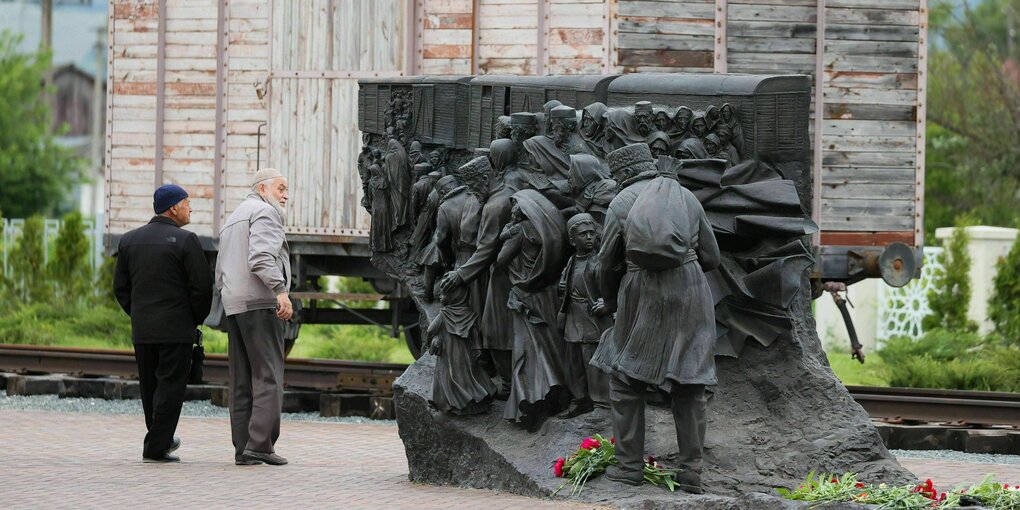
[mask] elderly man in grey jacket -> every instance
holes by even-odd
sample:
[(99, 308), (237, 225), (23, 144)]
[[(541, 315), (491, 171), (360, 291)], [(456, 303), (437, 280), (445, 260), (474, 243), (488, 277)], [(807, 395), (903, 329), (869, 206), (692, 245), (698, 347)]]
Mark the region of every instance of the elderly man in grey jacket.
[(251, 192), (229, 218), (220, 232), (219, 249), (216, 270), (216, 287), (220, 290), (227, 319), (230, 387), (230, 413), (233, 444), (235, 448), (235, 465), (271, 464), (282, 465), (288, 461), (275, 453), (275, 446), (280, 430), (284, 374), (284, 322), (291, 319), (293, 308), (289, 297), (290, 271), (289, 249), (285, 236), (283, 221), (288, 196), (287, 181), (277, 169), (266, 168), (256, 173)]

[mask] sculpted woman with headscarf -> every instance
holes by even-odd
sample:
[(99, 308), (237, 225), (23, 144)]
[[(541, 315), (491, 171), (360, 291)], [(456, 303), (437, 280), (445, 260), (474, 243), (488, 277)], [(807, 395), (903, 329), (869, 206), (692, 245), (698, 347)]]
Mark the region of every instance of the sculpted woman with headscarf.
[(604, 103), (597, 102), (589, 105), (583, 109), (579, 131), (581, 136), (591, 153), (600, 159), (604, 159), (606, 154), (605, 149), (605, 113), (609, 110)]
[(392, 234), (392, 213), (390, 205), (390, 185), (387, 174), (378, 163), (372, 163), (369, 167), (368, 172), (370, 177), (369, 182), (369, 188), (371, 192), (371, 219), (370, 242), (372, 250), (379, 253), (391, 251), (393, 247)]
[(609, 204), (615, 196), (617, 191), (617, 185), (616, 181), (608, 177), (599, 159), (589, 155), (575, 155), (570, 158), (570, 167), (568, 180), (575, 203), (577, 213), (589, 213), (601, 226), (604, 221), (606, 211)]
[(384, 159), (384, 164), (390, 186), (390, 204), (393, 214), (393, 229), (395, 230), (411, 222), (410, 194), (412, 185), (411, 178), (411, 168), (409, 164), (409, 156), (397, 139), (390, 139), (387, 143), (387, 153)]
[(501, 234), (503, 245), (497, 259), (497, 265), (507, 267), (512, 285), (508, 305), (512, 312), (513, 331), (514, 337), (510, 395), (503, 416), (535, 431), (547, 417), (564, 409), (571, 397), (563, 370), (564, 364), (564, 342), (556, 327), (559, 305), (556, 286), (566, 261), (566, 223), (556, 207), (537, 191), (523, 190), (513, 195), (514, 206), (510, 221)]

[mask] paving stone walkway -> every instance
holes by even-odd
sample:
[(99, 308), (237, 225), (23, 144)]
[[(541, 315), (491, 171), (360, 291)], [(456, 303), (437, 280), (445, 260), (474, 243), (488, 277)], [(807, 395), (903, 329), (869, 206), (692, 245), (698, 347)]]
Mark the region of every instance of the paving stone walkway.
[[(0, 410), (0, 509), (113, 508), (194, 508), (297, 509), (328, 508), (501, 509), (592, 508), (566, 500), (541, 500), (492, 491), (421, 485), (408, 482), (406, 458), (395, 426), (285, 421), (277, 451), (291, 460), (290, 466), (234, 467), (228, 422), (223, 418), (182, 418), (178, 431), (183, 440), (180, 464), (144, 464), (140, 457), (144, 425), (140, 416)], [(922, 459), (901, 459), (903, 465), (922, 478), (932, 478), (939, 488), (978, 482), (987, 472), (996, 472), (1000, 481), (1020, 484), (1020, 465), (982, 464)]]
[(592, 508), (567, 501), (549, 501), (490, 491), (413, 484), (407, 480), (407, 463), (395, 425), (364, 425), (284, 421), (276, 451), (290, 460), (289, 466), (234, 466), (228, 421), (222, 418), (182, 418), (178, 431), (183, 443), (178, 464), (147, 464), (141, 462), (141, 441), (145, 430), (141, 416), (76, 414), (0, 410), (0, 509), (113, 508), (187, 508), (304, 509), (324, 508), (435, 509), (501, 509)]

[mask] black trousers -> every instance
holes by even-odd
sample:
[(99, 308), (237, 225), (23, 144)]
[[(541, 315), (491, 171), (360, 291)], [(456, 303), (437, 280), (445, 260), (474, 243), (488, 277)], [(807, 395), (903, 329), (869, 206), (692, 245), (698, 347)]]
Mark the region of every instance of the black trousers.
[[(636, 381), (626, 382), (614, 376), (610, 376), (610, 389), (611, 419), (616, 439), (616, 452), (621, 470), (636, 479), (640, 479), (644, 463), (645, 429), (645, 394), (647, 385)], [(706, 428), (706, 413), (707, 401), (704, 385), (675, 385), (671, 396), (671, 408), (675, 424), (679, 452), (678, 467), (690, 473), (700, 475), (702, 471), (702, 460)]]
[(138, 370), (141, 396), (147, 429), (147, 433), (144, 440), (143, 457), (154, 458), (162, 457), (172, 445), (174, 435), (179, 419), (183, 403), (192, 360), (193, 343), (179, 343), (135, 344), (134, 348)]

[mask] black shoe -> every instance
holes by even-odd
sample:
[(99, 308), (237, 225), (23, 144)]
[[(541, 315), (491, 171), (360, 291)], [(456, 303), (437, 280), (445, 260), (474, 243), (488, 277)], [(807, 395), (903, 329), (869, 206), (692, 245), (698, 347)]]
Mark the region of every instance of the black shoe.
[(148, 463), (166, 463), (179, 462), (180, 458), (179, 457), (167, 454), (165, 454), (161, 457), (143, 457), (143, 462)]
[(637, 472), (636, 476), (623, 471), (619, 466), (612, 465), (607, 467), (605, 474), (606, 478), (613, 481), (633, 486), (639, 486), (643, 484), (644, 477), (642, 472)]
[(243, 456), (235, 456), (235, 465), (242, 466), (246, 466), (259, 465), (263, 464), (263, 461), (253, 458), (246, 457), (242, 455)]
[(510, 393), (510, 388), (507, 386), (501, 386), (500, 388), (494, 396), (495, 400), (505, 401), (509, 399)]
[(688, 471), (682, 471), (676, 475), (676, 480), (680, 489), (691, 494), (704, 494), (704, 492), (701, 481), (701, 477), (699, 473)]
[(169, 448), (166, 453), (169, 454), (179, 449), (182, 443), (180, 438), (174, 435), (172, 444)]
[(588, 413), (592, 412), (594, 409), (594, 403), (588, 399), (583, 400), (575, 400), (568, 409), (559, 415), (562, 418), (568, 419)]
[(270, 465), (285, 465), (289, 462), (284, 458), (274, 453), (269, 453), (257, 452), (247, 449), (242, 452), (242, 459), (249, 460), (255, 460), (263, 462)]

